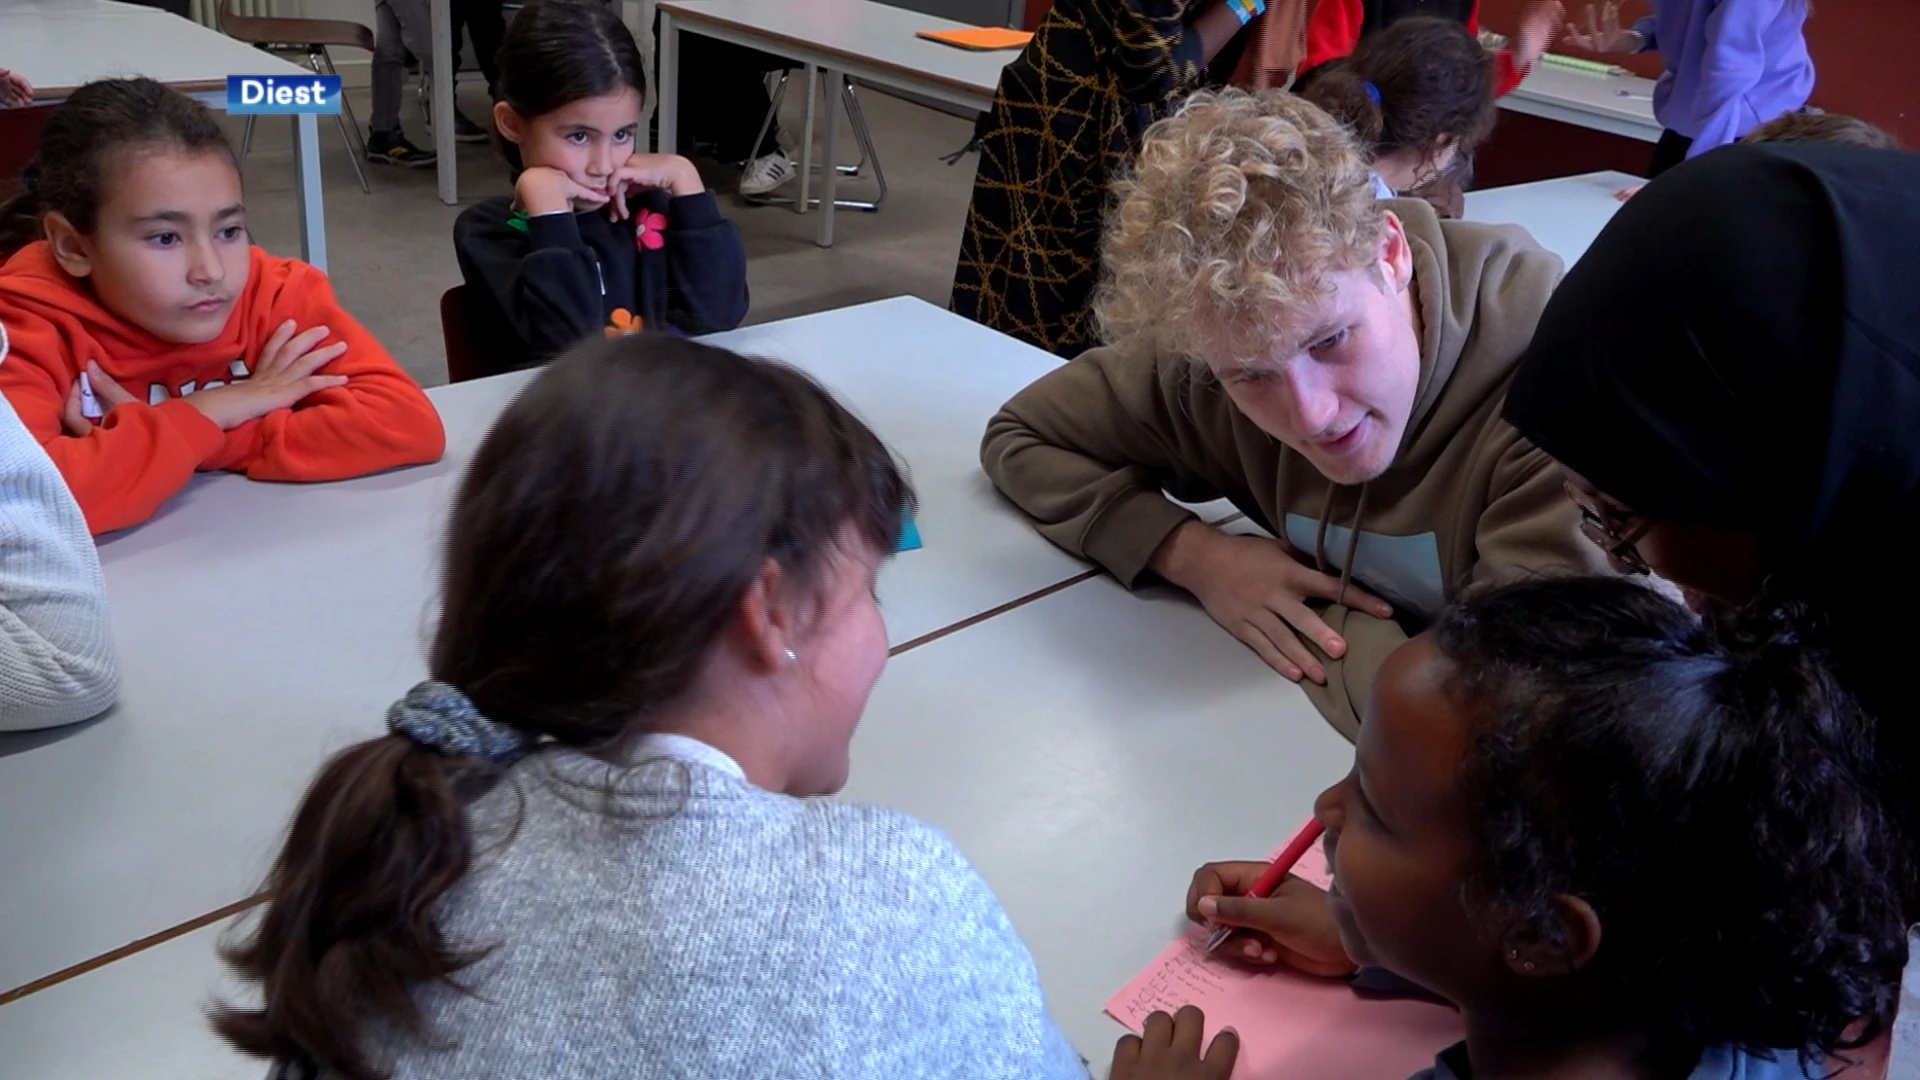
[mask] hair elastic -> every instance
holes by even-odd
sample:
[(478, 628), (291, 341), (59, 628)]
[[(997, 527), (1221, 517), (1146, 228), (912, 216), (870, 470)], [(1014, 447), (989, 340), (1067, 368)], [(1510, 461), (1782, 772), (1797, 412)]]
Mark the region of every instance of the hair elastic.
[(1382, 95), (1377, 85), (1373, 82), (1369, 80), (1363, 82), (1364, 89), (1371, 102), (1377, 107), (1381, 106), (1382, 102)]
[(473, 756), (506, 767), (532, 751), (538, 738), (511, 726), (486, 718), (460, 689), (434, 679), (417, 684), (387, 710), (388, 730), (445, 755)]

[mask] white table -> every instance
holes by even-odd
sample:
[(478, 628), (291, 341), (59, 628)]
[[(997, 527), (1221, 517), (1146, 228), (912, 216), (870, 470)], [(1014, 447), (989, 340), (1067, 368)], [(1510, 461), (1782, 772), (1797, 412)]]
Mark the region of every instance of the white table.
[(1522, 225), (1546, 248), (1560, 256), (1568, 269), (1579, 259), (1621, 206), (1616, 193), (1645, 181), (1622, 172), (1606, 171), (1471, 192), (1467, 194), (1465, 216), (1468, 220)]
[(1353, 750), (1306, 699), (1185, 597), (1156, 589), (1133, 595), (1102, 576), (895, 659), (881, 678), (856, 738), (848, 797), (900, 807), (945, 828), (992, 886), (1035, 956), (1053, 1012), (1081, 1052), (1102, 1067), (1121, 1028), (1099, 1012), (1104, 1001), (1172, 940), (1183, 924), (1184, 894), (1193, 869), (1212, 858), (1260, 858), (1311, 813), (1313, 799), (1350, 769)]
[[(379, 732), (386, 705), (420, 677), (433, 614), (437, 536), (460, 470), (492, 419), (528, 376), (524, 373), (432, 390), (449, 432), (448, 456), (438, 464), (323, 486), (264, 484), (229, 475), (199, 477), (148, 523), (101, 546), (124, 675), (122, 705), (100, 721), (68, 730), (0, 737), (0, 868), (0, 993), (240, 900), (258, 884), (298, 794), (327, 752)], [(1085, 574), (1087, 565), (1054, 548), (992, 490), (977, 466), (980, 432), (1004, 399), (1059, 362), (1055, 358), (917, 300), (899, 299), (733, 332), (718, 340), (741, 350), (791, 360), (817, 377), (867, 420), (908, 464), (922, 504), (918, 520), (925, 547), (894, 559), (880, 581), (889, 637), (898, 646)]]
[(1518, 87), (1499, 99), (1501, 108), (1649, 142), (1657, 142), (1664, 130), (1654, 115), (1651, 96), (1655, 81), (1632, 75), (1595, 74), (1539, 62)]
[(679, 33), (696, 33), (790, 59), (804, 66), (807, 89), (807, 137), (801, 146), (800, 193), (795, 209), (805, 211), (812, 169), (811, 138), (815, 82), (825, 83), (825, 131), (817, 244), (826, 248), (832, 241), (840, 80), (843, 76), (981, 112), (990, 108), (1002, 68), (1019, 53), (1015, 49), (977, 53), (917, 38), (916, 31), (963, 29), (967, 25), (867, 0), (666, 0), (660, 2), (659, 151), (676, 152)]
[[(896, 806), (943, 827), (993, 887), (1035, 956), (1051, 1010), (1082, 1053), (1102, 1072), (1121, 1028), (1099, 1012), (1104, 1001), (1176, 935), (1191, 870), (1210, 858), (1259, 857), (1307, 817), (1314, 797), (1349, 768), (1353, 751), (1305, 699), (1185, 598), (1151, 591), (1135, 597), (1105, 578), (1085, 582), (900, 656), (884, 671), (854, 742), (850, 799)], [(0, 1043), (11, 1062), (38, 1080), (130, 1075), (185, 1079), (258, 1077), (259, 1069), (215, 1040), (195, 1010), (215, 994), (232, 995), (212, 951), (218, 930), (209, 927), (0, 1008)]]
[[(141, 74), (167, 84), (220, 111), (226, 108), (226, 76), (236, 74), (311, 76), (312, 72), (200, 25), (156, 9), (96, 0), (30, 0), (24, 3), (0, 2), (0, 43), (7, 66), (25, 76), (35, 88), (36, 104), (61, 102), (82, 84), (101, 78)], [(316, 115), (295, 115), (294, 158), (302, 259), (325, 271), (327, 257)]]
[(0, 1056), (6, 1076), (44, 1080), (97, 1080), (104, 1077), (139, 1077), (143, 1080), (263, 1080), (265, 1064), (240, 1054), (213, 1033), (203, 1010), (212, 1000), (252, 1002), (240, 996), (245, 988), (225, 979), (224, 968), (215, 951), (221, 928), (209, 927), (132, 956), (0, 1008)]

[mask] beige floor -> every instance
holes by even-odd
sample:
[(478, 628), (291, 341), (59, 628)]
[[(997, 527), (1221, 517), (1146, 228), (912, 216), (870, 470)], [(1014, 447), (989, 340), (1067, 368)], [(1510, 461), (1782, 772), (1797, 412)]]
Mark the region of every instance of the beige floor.
[[(862, 100), (891, 190), (879, 213), (838, 212), (832, 249), (814, 246), (816, 218), (783, 208), (749, 206), (726, 194), (721, 203), (745, 234), (752, 301), (748, 322), (764, 322), (905, 293), (946, 305), (976, 159), (949, 166), (939, 159), (963, 145), (971, 134), (967, 121), (870, 91)], [(407, 170), (367, 164), (372, 195), (360, 191), (337, 128), (323, 117), (321, 129), (322, 165), (331, 279), (346, 308), (372, 331), (424, 385), (446, 381), (437, 304), (443, 291), (461, 282), (450, 236), (460, 208), (439, 203), (433, 169)], [(269, 119), (261, 123), (245, 169), (250, 223), (256, 241), (275, 253), (298, 254), (289, 124)], [(510, 191), (504, 167), (487, 144), (459, 146), (459, 176), (462, 205)], [(484, 91), (463, 86), (462, 103), (471, 117), (483, 116)], [(413, 142), (429, 144), (416, 112), (405, 118)], [(717, 190), (730, 191), (735, 177), (717, 169), (708, 178)], [(852, 140), (843, 126), (840, 139), (844, 161), (851, 162)], [(362, 119), (367, 115), (364, 92), (356, 99), (349, 98)], [(857, 193), (871, 188), (864, 180), (842, 182)], [(797, 115), (787, 127), (789, 144), (798, 133)], [(238, 146), (240, 122), (229, 121)]]

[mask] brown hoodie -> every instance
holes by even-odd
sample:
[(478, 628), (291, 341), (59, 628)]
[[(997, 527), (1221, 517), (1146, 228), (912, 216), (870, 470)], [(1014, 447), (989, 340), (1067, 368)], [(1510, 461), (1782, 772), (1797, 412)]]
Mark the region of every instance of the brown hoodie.
[[(1500, 418), (1507, 385), (1561, 272), (1561, 263), (1518, 227), (1440, 220), (1423, 201), (1393, 200), (1411, 243), (1417, 296), (1423, 318), (1420, 383), (1402, 449), (1388, 470), (1368, 484), (1342, 488), (1239, 412), (1202, 363), (1127, 345), (1096, 349), (1046, 375), (1014, 398), (990, 421), (982, 446), (982, 466), (1000, 490), (1034, 519), (1043, 535), (1067, 551), (1097, 562), (1132, 588), (1164, 539), (1192, 515), (1166, 496), (1197, 503), (1224, 497), (1277, 537), (1304, 564), (1342, 573), (1391, 602), (1404, 623), (1419, 626), (1461, 589), (1503, 571), (1599, 571), (1605, 556), (1580, 535), (1578, 509), (1564, 496), (1559, 468)], [(1327, 661), (1328, 686), (1303, 684), (1324, 715), (1351, 738), (1379, 663), (1407, 636), (1401, 624), (1334, 605), (1325, 618), (1349, 643), (1343, 661)]]

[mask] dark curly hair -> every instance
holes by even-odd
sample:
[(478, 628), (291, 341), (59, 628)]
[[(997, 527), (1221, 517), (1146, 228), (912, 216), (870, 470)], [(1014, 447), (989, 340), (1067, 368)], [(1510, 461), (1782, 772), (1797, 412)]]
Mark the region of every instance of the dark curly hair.
[(1452, 140), (1462, 161), (1491, 133), (1496, 117), (1493, 61), (1484, 46), (1456, 20), (1430, 17), (1407, 17), (1362, 38), (1350, 56), (1319, 65), (1302, 80), (1297, 92), (1352, 129), (1372, 159), (1410, 148), (1429, 161), (1445, 141)]
[(112, 168), (129, 152), (162, 147), (223, 155), (238, 168), (231, 145), (207, 106), (150, 78), (110, 78), (83, 84), (49, 116), (30, 166), (0, 209), (0, 260), (42, 237), (42, 217), (51, 211), (64, 215), (81, 233), (92, 234), (100, 207), (106, 203)]
[(1477, 862), (1467, 889), (1470, 909), (1505, 920), (1501, 929), (1556, 939), (1551, 896), (1573, 894), (1593, 905), (1605, 930), (1599, 950), (1582, 973), (1600, 1010), (1673, 1045), (1732, 1044), (1750, 1052), (1797, 1051), (1811, 1074), (1834, 1054), (1874, 1040), (1893, 1017), (1908, 946), (1899, 903), (1908, 870), (1893, 823), (1878, 798), (1870, 725), (1830, 672), (1807, 616), (1763, 599), (1739, 616), (1710, 625), (1646, 586), (1612, 576), (1532, 580), (1474, 595), (1444, 612), (1433, 627), (1438, 647), (1454, 668), (1448, 687), (1456, 702), (1484, 721), (1461, 777), (1476, 835)]

